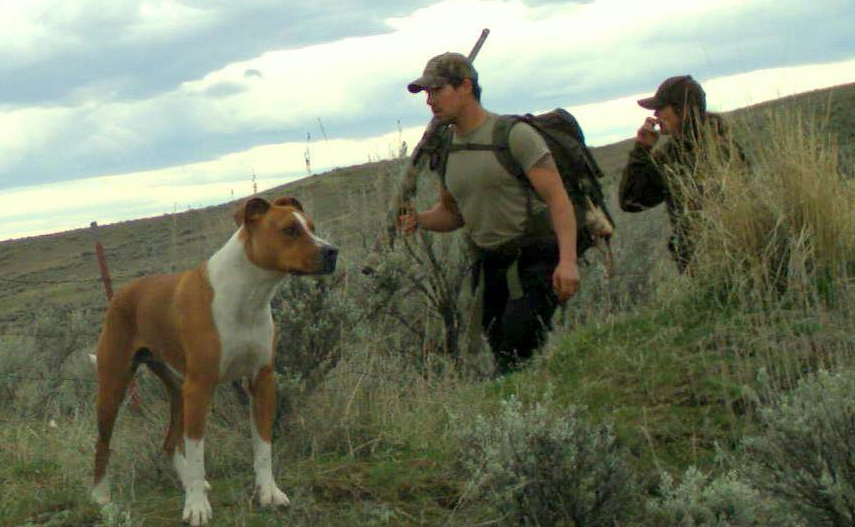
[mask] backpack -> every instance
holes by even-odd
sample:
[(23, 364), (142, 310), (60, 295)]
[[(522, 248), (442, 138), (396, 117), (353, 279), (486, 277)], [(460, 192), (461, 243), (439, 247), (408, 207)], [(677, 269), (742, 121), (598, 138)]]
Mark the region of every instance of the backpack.
[(448, 154), (462, 150), (488, 150), (494, 152), (500, 164), (524, 186), (531, 189), (531, 184), (523, 170), (511, 155), (509, 141), (511, 127), (519, 122), (527, 123), (542, 136), (551, 152), (565, 188), (574, 207), (577, 229), (577, 253), (581, 257), (585, 250), (594, 245), (594, 237), (589, 212), (598, 207), (613, 228), (614, 222), (606, 206), (604, 194), (599, 180), (603, 177), (603, 173), (586, 144), (583, 131), (573, 115), (560, 107), (544, 114), (504, 115), (499, 117), (494, 128), (492, 144), (452, 145), (450, 133), (446, 138), (445, 150), (430, 165), (438, 171), (443, 187), (445, 187), (445, 172)]

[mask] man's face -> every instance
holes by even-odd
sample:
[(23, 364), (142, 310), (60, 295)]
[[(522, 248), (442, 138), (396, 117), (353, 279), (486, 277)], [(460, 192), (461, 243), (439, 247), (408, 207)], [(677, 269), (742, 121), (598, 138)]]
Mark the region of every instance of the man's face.
[(682, 131), (682, 117), (678, 111), (676, 111), (672, 105), (667, 105), (654, 111), (654, 114), (661, 128), (663, 134), (675, 136), (679, 136)]
[(426, 88), (425, 91), (427, 95), (427, 103), (430, 107), (434, 116), (444, 122), (455, 122), (458, 116), (461, 107), (464, 87), (467, 80), (464, 80), (464, 84), (462, 84), (456, 88), (447, 83), (440, 87), (436, 88)]

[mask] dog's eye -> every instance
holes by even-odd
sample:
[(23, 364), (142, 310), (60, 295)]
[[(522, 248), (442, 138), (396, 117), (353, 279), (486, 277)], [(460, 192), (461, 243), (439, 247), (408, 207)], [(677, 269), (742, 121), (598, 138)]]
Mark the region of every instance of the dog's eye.
[(290, 237), (299, 237), (301, 233), (300, 228), (297, 226), (289, 226), (291, 227), (287, 227), (283, 228), (282, 232), (286, 235)]

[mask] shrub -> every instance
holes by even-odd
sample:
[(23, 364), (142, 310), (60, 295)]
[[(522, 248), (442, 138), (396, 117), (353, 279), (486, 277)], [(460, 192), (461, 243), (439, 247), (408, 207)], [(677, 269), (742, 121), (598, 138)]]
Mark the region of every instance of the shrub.
[(470, 273), (470, 259), (462, 235), (437, 235), (420, 231), (412, 236), (401, 236), (393, 250), (386, 251), (380, 259), (376, 257), (369, 263), (372, 291), (365, 294), (373, 303), (377, 313), (394, 319), (414, 338), (417, 350), (438, 353), (456, 361), (466, 354), (475, 352), (480, 342), (480, 325), (476, 320), (477, 331), (474, 337), (468, 331), (473, 323), (466, 315), (470, 313), (471, 295), (468, 280)]
[(76, 415), (92, 394), (94, 378), (94, 369), (85, 357), (91, 350), (93, 333), (86, 331), (90, 326), (85, 312), (57, 309), (46, 309), (39, 313), (35, 320), (17, 336), (0, 339), (0, 398), (5, 404), (1, 410), (26, 418), (52, 418), (62, 415)]
[(746, 440), (746, 448), (752, 467), (751, 475), (755, 485), (792, 504), (812, 525), (855, 526), (855, 398), (855, 373), (848, 371), (834, 374), (823, 372), (802, 381), (792, 393), (780, 396), (777, 401), (760, 411), (764, 428), (762, 432)]
[(679, 485), (675, 485), (674, 479), (667, 473), (663, 473), (658, 496), (648, 502), (648, 508), (652, 513), (657, 525), (672, 527), (796, 527), (800, 525), (782, 504), (774, 502), (744, 480), (734, 470), (716, 478), (705, 475), (697, 468), (691, 467), (685, 472)]
[(478, 417), (474, 424), (461, 432), (463, 463), (471, 475), (469, 491), (471, 498), (483, 498), (501, 514), (500, 524), (541, 525), (590, 527), (622, 524), (637, 511), (636, 479), (628, 464), (626, 451), (617, 444), (609, 426), (591, 426), (583, 421), (578, 410), (572, 407), (558, 411), (550, 409), (547, 401), (525, 409), (516, 397), (503, 402), (499, 414), (493, 418)]
[[(338, 274), (328, 278), (311, 279), (297, 278), (285, 280), (277, 292), (272, 303), (278, 339), (275, 354), (275, 369), (286, 386), (310, 393), (338, 363), (342, 356), (343, 348), (342, 343), (344, 334), (354, 331), (361, 314), (343, 286), (343, 274)], [(286, 415), (290, 413), (289, 405), (293, 403), (294, 390), (289, 390), (285, 397), (279, 397), (279, 403)]]

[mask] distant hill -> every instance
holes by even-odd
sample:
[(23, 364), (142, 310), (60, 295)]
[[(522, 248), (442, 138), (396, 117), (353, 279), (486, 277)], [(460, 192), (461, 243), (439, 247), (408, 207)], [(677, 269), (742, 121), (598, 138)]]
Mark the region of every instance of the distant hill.
[[(95, 234), (86, 228), (62, 233), (0, 243), (0, 327), (25, 323), (43, 309), (90, 309), (99, 315), (105, 303), (94, 251)], [(188, 268), (204, 260), (225, 241), (234, 228), (230, 215), (236, 202), (196, 210), (119, 223), (100, 228), (97, 234), (104, 246), (116, 289), (136, 276)], [(288, 194), (298, 197), (314, 218), (320, 230), (358, 259), (372, 236), (364, 217), (382, 218), (396, 181), (407, 160), (399, 159), (342, 168), (289, 183), (262, 193), (268, 196)], [(855, 158), (855, 83), (792, 96), (731, 112), (731, 117), (754, 121), (769, 112), (795, 108), (809, 118), (819, 118), (839, 139), (841, 155), (850, 166)], [(629, 217), (611, 206), (618, 226), (617, 242), (634, 238), (640, 248), (662, 240), (666, 227), (663, 211)], [(633, 141), (628, 140), (592, 149), (606, 175), (603, 185), (612, 200), (616, 183)]]

